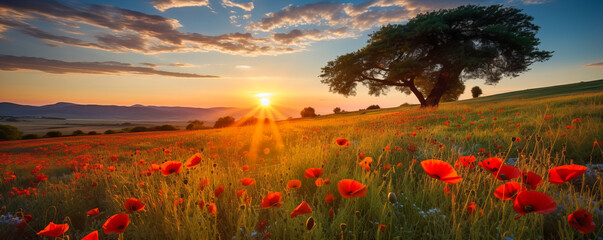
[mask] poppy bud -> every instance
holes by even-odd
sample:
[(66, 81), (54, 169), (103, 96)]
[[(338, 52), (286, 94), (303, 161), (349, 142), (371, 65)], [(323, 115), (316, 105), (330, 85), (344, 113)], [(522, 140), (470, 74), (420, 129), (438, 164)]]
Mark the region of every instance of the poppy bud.
[(388, 193), (388, 198), (389, 202), (393, 203), (391, 204), (397, 203), (397, 197), (395, 193), (391, 192)]
[(307, 220), (306, 223), (306, 228), (308, 231), (312, 230), (315, 226), (315, 222), (313, 218), (313, 217), (310, 216)]
[(360, 211), (355, 211), (355, 213), (356, 217), (360, 217)]
[(339, 225), (341, 231), (344, 231), (346, 229), (347, 225), (345, 223), (341, 223), (340, 226)]

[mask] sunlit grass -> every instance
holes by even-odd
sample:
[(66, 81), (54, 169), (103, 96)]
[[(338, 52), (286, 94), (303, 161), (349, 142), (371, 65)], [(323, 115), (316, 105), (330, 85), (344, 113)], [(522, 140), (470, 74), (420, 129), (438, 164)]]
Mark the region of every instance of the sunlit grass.
[[(601, 195), (603, 188), (601, 177), (572, 184), (554, 185), (547, 182), (547, 173), (552, 167), (569, 164), (603, 163), (602, 147), (593, 145), (602, 135), (603, 93), (534, 100), (513, 100), (497, 103), (445, 103), (438, 110), (410, 107), (281, 122), (259, 120), (258, 125), (173, 133), (127, 134), (28, 141), (2, 144), (1, 172), (15, 171), (16, 180), (2, 184), (0, 203), (9, 213), (30, 214), (35, 218), (20, 234), (13, 225), (0, 223), (0, 236), (7, 239), (19, 239), (34, 235), (50, 222), (71, 224), (67, 234), (70, 239), (79, 239), (97, 229), (103, 239), (102, 224), (112, 215), (126, 212), (123, 206), (124, 200), (133, 197), (143, 200), (146, 206), (144, 210), (130, 214), (131, 222), (121, 238), (126, 239), (260, 239), (269, 232), (272, 239), (341, 239), (425, 239), (500, 239), (506, 237), (514, 239), (583, 239), (579, 232), (567, 224), (567, 215), (582, 207), (592, 213), (598, 228), (585, 238), (594, 238), (602, 234)], [(502, 183), (480, 168), (456, 168), (463, 181), (449, 186), (450, 194), (443, 192), (445, 184), (426, 175), (418, 162), (429, 159), (440, 159), (453, 165), (459, 156), (474, 154), (480, 162), (486, 157), (478, 154), (482, 148), (493, 156), (516, 159), (516, 167), (536, 173), (544, 178), (544, 183), (536, 189), (553, 197), (559, 206), (557, 211), (547, 215), (529, 214), (515, 221), (512, 201), (503, 201), (493, 196), (494, 189)], [(168, 160), (184, 162), (198, 151), (204, 160), (198, 165), (167, 177), (156, 171), (149, 176), (145, 174), (151, 164), (160, 164)], [(369, 187), (366, 197), (343, 199), (336, 186), (340, 179), (354, 179)], [(270, 191), (283, 193), (282, 207), (260, 210), (260, 202)], [(306, 168), (324, 168), (323, 179), (329, 179), (331, 184), (316, 187), (314, 179), (306, 179), (303, 175)], [(33, 188), (31, 170), (39, 164), (49, 179)], [(290, 214), (304, 200), (312, 207), (313, 213), (290, 218)], [(268, 107), (257, 107), (250, 115), (271, 119), (277, 114)], [(368, 173), (358, 165), (360, 152), (375, 159)], [(32, 194), (28, 196), (10, 196), (11, 187), (29, 188)], [(200, 200), (217, 205), (217, 214), (212, 214), (198, 206)], [(300, 179), (303, 185), (298, 189), (286, 189), (286, 183), (293, 179)], [(341, 147), (334, 143), (337, 138), (347, 138), (350, 142), (350, 147)], [(309, 231), (304, 224), (311, 215), (316, 222), (316, 227)], [(86, 211), (98, 207), (102, 214), (86, 218)], [(241, 178), (252, 178), (257, 182), (249, 186), (241, 186)], [(324, 201), (327, 191), (337, 197), (331, 205)], [(477, 204), (476, 213), (469, 215), (467, 207), (472, 201)], [(214, 194), (214, 189), (224, 185), (225, 191), (219, 199)], [(397, 203), (393, 204), (387, 199), (390, 192), (397, 194)], [(201, 191), (200, 181), (207, 178), (210, 184)], [(266, 219), (266, 229), (258, 231), (257, 224)], [(92, 170), (94, 163), (103, 164), (103, 170)], [(246, 189), (242, 198), (237, 197), (236, 191)], [(511, 142), (512, 137), (522, 138), (521, 142)], [(108, 166), (115, 166), (116, 172), (107, 171)], [(385, 231), (378, 230), (380, 224), (386, 225)], [(417, 149), (414, 153), (407, 149), (412, 145)], [(329, 209), (334, 210), (334, 218), (329, 217)], [(119, 158), (115, 163), (111, 159), (112, 154)], [(86, 175), (76, 179), (74, 173)], [(251, 167), (246, 171), (241, 170), (244, 165)], [(580, 124), (571, 122), (580, 117)], [(182, 197), (182, 203), (174, 205)]]

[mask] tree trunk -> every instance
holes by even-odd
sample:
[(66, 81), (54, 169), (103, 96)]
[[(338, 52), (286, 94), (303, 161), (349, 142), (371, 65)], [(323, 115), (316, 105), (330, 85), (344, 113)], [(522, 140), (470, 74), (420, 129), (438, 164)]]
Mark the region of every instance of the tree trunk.
[(421, 105), (421, 107), (424, 107), (426, 105), (426, 101), (422, 93), (418, 90), (414, 84), (414, 78), (413, 78), (408, 85), (409, 88), (417, 98), (419, 101)]
[(442, 70), (442, 73), (438, 76), (438, 80), (434, 87), (430, 93), (427, 97), (425, 101), (425, 105), (422, 105), (422, 107), (437, 107), (443, 95), (448, 89), (448, 85), (451, 79), (460, 77), (460, 72), (454, 71), (450, 71)]

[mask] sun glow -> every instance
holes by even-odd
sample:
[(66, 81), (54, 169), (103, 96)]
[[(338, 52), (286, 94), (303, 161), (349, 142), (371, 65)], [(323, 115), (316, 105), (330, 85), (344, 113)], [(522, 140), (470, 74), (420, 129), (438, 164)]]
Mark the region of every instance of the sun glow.
[(263, 96), (260, 100), (260, 104), (264, 106), (268, 106), (270, 104), (270, 100), (268, 98), (264, 97)]

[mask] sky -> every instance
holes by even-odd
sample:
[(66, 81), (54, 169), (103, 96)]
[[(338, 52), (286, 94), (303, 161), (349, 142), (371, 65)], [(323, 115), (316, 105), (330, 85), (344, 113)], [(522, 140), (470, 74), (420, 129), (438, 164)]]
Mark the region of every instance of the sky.
[(459, 99), (471, 98), (470, 88), (477, 85), (488, 95), (524, 89), (602, 79), (603, 73), (603, 1), (541, 0), (373, 0), (350, 1), (252, 0), (131, 0), (127, 1), (43, 0), (1, 0), (0, 5), (0, 101), (31, 105), (42, 105), (64, 102), (91, 104), (208, 107), (251, 107), (259, 104), (257, 93), (274, 93), (270, 98), (273, 104), (295, 109), (312, 106), (321, 114), (330, 113), (335, 106), (350, 111), (377, 104), (383, 107), (394, 107), (406, 103), (419, 103), (416, 98), (391, 89), (386, 96), (369, 96), (366, 88), (359, 85), (356, 96), (346, 97), (330, 92), (328, 86), (320, 82), (321, 67), (338, 56), (355, 51), (365, 46), (369, 35), (385, 24), (403, 24), (418, 13), (469, 4), (489, 5), (498, 4), (518, 8), (535, 18), (533, 22), (541, 28), (537, 35), (541, 42), (539, 49), (555, 52), (549, 61), (533, 64), (530, 70), (515, 78), (505, 78), (495, 85), (485, 85), (483, 79), (467, 79), (465, 92)]

